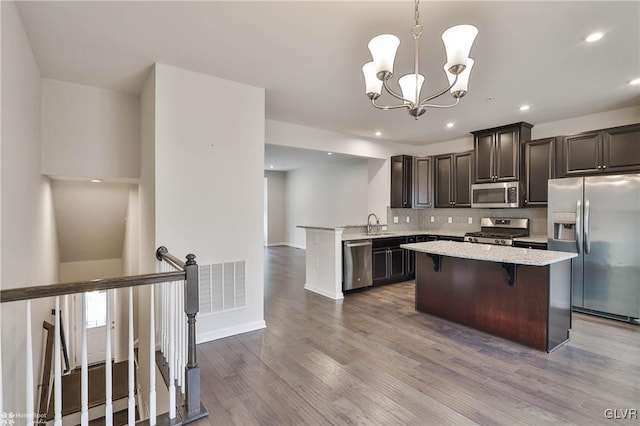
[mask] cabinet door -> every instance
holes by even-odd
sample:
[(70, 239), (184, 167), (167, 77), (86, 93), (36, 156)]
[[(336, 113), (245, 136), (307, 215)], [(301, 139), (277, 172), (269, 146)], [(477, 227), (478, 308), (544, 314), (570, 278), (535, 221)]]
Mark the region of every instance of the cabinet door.
[(403, 175), (402, 186), (403, 190), (402, 195), (402, 208), (412, 208), (412, 182), (413, 176), (412, 171), (413, 161), (413, 157), (409, 156), (403, 156)]
[(453, 155), (447, 155), (445, 156), (441, 156), (435, 157), (435, 207), (452, 207), (452, 179), (453, 159)]
[(372, 250), (372, 280), (374, 284), (382, 284), (388, 280), (387, 249), (382, 249), (378, 250)]
[(389, 250), (388, 254), (390, 258), (388, 275), (391, 280), (396, 280), (405, 277), (405, 250), (398, 247)]
[(494, 164), (495, 160), (494, 156), (495, 152), (495, 141), (494, 137), (495, 133), (491, 131), (492, 132), (480, 133), (475, 134), (474, 139), (474, 150), (476, 154), (475, 159), (475, 172), (474, 181), (477, 183), (493, 182), (493, 176), (495, 175)]
[(393, 208), (399, 208), (403, 207), (403, 196), (404, 190), (403, 185), (404, 169), (404, 165), (403, 156), (395, 156), (391, 158), (391, 183), (390, 206)]
[(454, 154), (453, 158), (454, 164), (454, 173), (453, 180), (454, 196), (453, 194), (454, 207), (471, 207), (471, 189), (472, 167), (472, 152), (467, 152), (465, 153)]
[(546, 206), (548, 199), (548, 179), (555, 178), (555, 165), (554, 163), (556, 138), (545, 139), (525, 142), (524, 148), (525, 152), (525, 198), (524, 202), (526, 206)]
[(568, 176), (575, 175), (580, 175), (592, 173), (599, 173), (601, 170), (601, 139), (600, 132), (596, 131), (565, 137), (563, 142), (564, 170), (564, 175)]
[(509, 128), (497, 131), (495, 137), (495, 152), (494, 156), (495, 162), (495, 167), (494, 172), (496, 181), (511, 181), (519, 179), (519, 145), (520, 141), (519, 130), (516, 126), (515, 128)]
[(603, 155), (602, 170), (606, 172), (627, 172), (640, 170), (640, 124), (626, 126), (610, 129), (603, 131), (602, 139), (603, 147)]
[(413, 199), (412, 208), (428, 208), (433, 206), (433, 188), (432, 157), (415, 157), (413, 165)]

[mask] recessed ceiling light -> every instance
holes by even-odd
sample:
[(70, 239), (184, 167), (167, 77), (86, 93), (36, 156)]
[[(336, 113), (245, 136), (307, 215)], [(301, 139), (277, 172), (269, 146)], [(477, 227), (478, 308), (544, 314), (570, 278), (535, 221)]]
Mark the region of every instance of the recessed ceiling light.
[(524, 105), (520, 106), (519, 110), (522, 111), (526, 111), (530, 109), (530, 106), (528, 105)]
[(450, 122), (446, 124), (447, 129), (448, 128), (450, 128), (454, 127), (454, 123), (452, 122)]
[(91, 182), (94, 183), (101, 183), (102, 181), (102, 179), (92, 179)]
[(381, 131), (376, 131), (375, 134), (375, 136), (380, 136), (382, 135)]
[(270, 165), (269, 168), (272, 169), (275, 167), (272, 165)]
[(329, 155), (330, 155), (334, 154), (331, 152), (326, 153)]
[(637, 78), (632, 80), (628, 83), (631, 85), (639, 85), (640, 83), (640, 78)]
[(589, 34), (585, 39), (586, 42), (594, 42), (599, 40), (603, 38), (603, 33), (598, 32), (594, 32), (596, 33)]

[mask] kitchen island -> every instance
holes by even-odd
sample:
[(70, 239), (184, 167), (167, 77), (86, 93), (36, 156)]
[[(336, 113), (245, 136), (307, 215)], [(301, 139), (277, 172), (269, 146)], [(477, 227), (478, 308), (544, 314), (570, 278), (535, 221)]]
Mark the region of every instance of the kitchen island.
[(539, 350), (550, 352), (568, 340), (571, 323), (571, 259), (577, 254), (561, 252), (447, 241), (428, 242), (400, 246), (416, 252), (416, 268), (415, 305), (417, 311), (433, 315), (508, 339)]

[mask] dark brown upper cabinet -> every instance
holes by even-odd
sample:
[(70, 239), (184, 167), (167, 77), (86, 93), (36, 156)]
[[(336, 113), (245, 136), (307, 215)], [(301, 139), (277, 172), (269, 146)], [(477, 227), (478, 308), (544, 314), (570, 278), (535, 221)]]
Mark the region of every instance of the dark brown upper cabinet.
[(433, 207), (433, 157), (414, 157), (413, 164), (413, 208), (428, 208)]
[(553, 179), (555, 175), (556, 138), (549, 138), (540, 140), (526, 141), (524, 144), (524, 174), (525, 196), (524, 203), (525, 207), (536, 206), (546, 206), (548, 201), (548, 179)]
[(443, 155), (434, 157), (435, 179), (435, 207), (471, 207), (471, 184), (473, 165), (473, 151)]
[(623, 173), (635, 171), (640, 171), (640, 124), (629, 125), (601, 130), (586, 132), (562, 138), (562, 146), (558, 154), (560, 166), (557, 173), (561, 176), (575, 176), (604, 173)]
[(412, 169), (413, 157), (405, 155), (391, 156), (391, 183), (390, 206), (392, 208), (412, 208)]
[(474, 171), (474, 183), (483, 183), (520, 180), (520, 170), (522, 143), (531, 139), (531, 132), (532, 124), (521, 122), (505, 126), (473, 132), (475, 157)]

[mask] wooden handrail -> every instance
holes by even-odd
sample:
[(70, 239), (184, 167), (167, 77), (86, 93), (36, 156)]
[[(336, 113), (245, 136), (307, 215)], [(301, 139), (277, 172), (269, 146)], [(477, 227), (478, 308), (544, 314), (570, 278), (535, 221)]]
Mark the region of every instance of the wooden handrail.
[(0, 290), (0, 303), (12, 302), (16, 301), (80, 293), (94, 291), (132, 287), (157, 283), (178, 281), (186, 279), (186, 272), (182, 271), (172, 271), (174, 272), (155, 273), (93, 280), (63, 283), (48, 285)]

